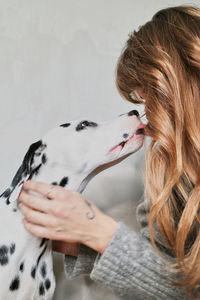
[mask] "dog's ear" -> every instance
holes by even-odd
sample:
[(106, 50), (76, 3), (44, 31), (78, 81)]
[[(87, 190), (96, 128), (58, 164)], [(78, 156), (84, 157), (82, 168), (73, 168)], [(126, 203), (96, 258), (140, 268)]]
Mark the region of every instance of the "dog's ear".
[(42, 143), (42, 140), (40, 140), (36, 142), (30, 145), (30, 146), (24, 157), (23, 161), (21, 165), (17, 171), (11, 183), (10, 187), (1, 194), (0, 197), (4, 197), (7, 198), (7, 203), (9, 204), (10, 203), (9, 199), (11, 195), (16, 187), (23, 184), (26, 180), (31, 179), (33, 175), (37, 172), (41, 166), (42, 163), (38, 160), (37, 164), (34, 159), (34, 157), (38, 157), (42, 155), (41, 154), (44, 148), (46, 148), (46, 145)]
[(24, 157), (22, 164), (18, 170), (12, 181), (11, 185), (14, 187), (19, 184), (21, 180), (26, 181), (23, 179), (31, 179), (33, 175), (38, 169), (38, 168), (42, 165), (38, 163), (38, 165), (34, 164), (34, 156), (40, 156), (43, 150), (43, 149), (47, 146), (42, 143), (42, 140), (40, 140), (36, 142), (32, 144), (31, 144), (27, 152)]

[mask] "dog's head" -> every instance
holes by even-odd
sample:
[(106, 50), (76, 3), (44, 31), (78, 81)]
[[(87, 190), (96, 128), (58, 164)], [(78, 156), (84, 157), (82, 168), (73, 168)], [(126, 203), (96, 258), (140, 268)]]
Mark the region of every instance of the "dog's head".
[(136, 110), (131, 111), (131, 112), (121, 115), (116, 119), (100, 123), (98, 123), (85, 119), (81, 119), (60, 125), (47, 133), (47, 135), (43, 138), (43, 142), (48, 146), (47, 151), (49, 160), (51, 160), (51, 164), (60, 164), (67, 167), (68, 170), (74, 172), (89, 172), (100, 165), (116, 160), (138, 150), (142, 146), (144, 138), (144, 129), (145, 125), (141, 123)]
[(100, 166), (104, 168), (99, 168), (96, 173), (117, 163), (136, 151), (142, 146), (144, 139), (144, 129), (145, 125), (141, 123), (138, 112), (134, 110), (122, 115), (113, 120), (99, 123), (84, 118), (63, 124), (48, 132), (46, 136), (44, 136), (43, 141), (47, 146), (45, 152), (48, 160), (48, 164), (52, 169), (57, 167), (63, 169), (64, 167), (69, 174), (73, 174), (82, 179), (86, 178), (89, 174), (96, 175), (92, 172)]
[[(105, 122), (99, 123), (85, 119), (81, 119), (63, 124), (51, 130), (39, 141), (31, 145), (28, 150), (19, 169), (13, 179), (11, 185), (1, 196), (7, 197), (7, 202), (16, 186), (22, 185), (24, 181), (34, 178), (40, 175), (40, 180), (50, 183), (55, 180), (61, 185), (62, 174), (74, 176), (77, 180), (77, 185), (81, 182), (101, 166), (105, 166), (96, 173), (117, 163), (136, 151), (142, 146), (144, 138), (144, 126), (138, 117), (138, 112), (134, 110), (124, 114), (113, 120)], [(86, 184), (86, 180), (84, 186), (81, 190), (83, 190)]]

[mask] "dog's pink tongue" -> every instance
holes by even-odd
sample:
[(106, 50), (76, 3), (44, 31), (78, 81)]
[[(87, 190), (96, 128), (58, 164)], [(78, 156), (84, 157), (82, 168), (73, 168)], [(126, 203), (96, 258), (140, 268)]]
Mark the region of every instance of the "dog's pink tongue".
[(53, 251), (54, 251), (65, 254), (65, 255), (78, 256), (79, 248), (79, 244), (77, 243), (69, 243), (61, 241), (54, 241), (56, 240), (52, 241), (52, 247)]

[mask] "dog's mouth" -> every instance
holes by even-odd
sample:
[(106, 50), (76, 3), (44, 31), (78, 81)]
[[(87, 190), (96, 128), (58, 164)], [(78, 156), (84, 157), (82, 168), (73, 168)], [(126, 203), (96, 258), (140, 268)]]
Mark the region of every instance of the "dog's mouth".
[(131, 135), (129, 139), (125, 141), (123, 141), (118, 144), (110, 149), (109, 152), (111, 152), (119, 147), (121, 147), (121, 151), (128, 143), (131, 143), (132, 141), (142, 137), (144, 137), (145, 133), (145, 130), (144, 129), (146, 125), (145, 124), (141, 124), (133, 135)]

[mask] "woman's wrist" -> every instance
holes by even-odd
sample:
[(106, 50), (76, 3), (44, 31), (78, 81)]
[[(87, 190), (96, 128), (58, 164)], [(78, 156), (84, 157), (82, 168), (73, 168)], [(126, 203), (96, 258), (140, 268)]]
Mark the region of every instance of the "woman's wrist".
[(107, 215), (104, 215), (102, 219), (101, 217), (101, 223), (98, 224), (95, 230), (95, 235), (91, 237), (88, 241), (85, 242), (85, 245), (100, 253), (103, 253), (109, 243), (110, 242), (118, 227), (118, 223), (111, 217)]

